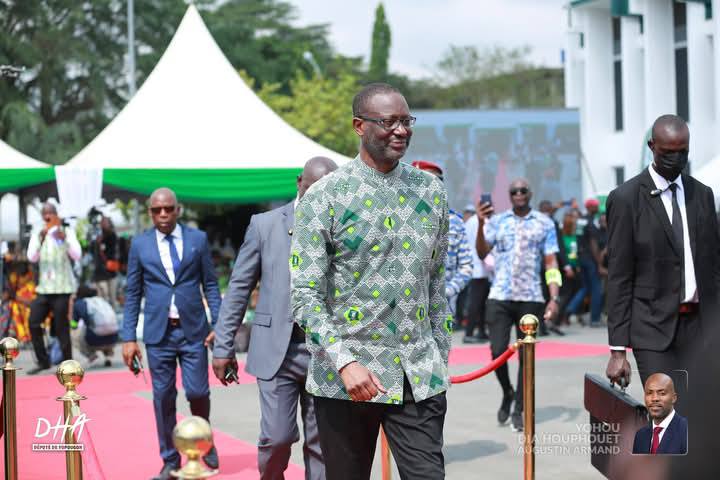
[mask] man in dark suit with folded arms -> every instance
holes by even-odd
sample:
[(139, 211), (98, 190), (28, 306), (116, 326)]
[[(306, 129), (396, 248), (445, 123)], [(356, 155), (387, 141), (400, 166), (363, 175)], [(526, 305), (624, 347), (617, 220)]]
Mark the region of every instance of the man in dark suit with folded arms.
[(666, 375), (659, 372), (650, 376), (645, 384), (645, 404), (650, 414), (651, 421), (650, 425), (645, 426), (636, 432), (633, 447), (633, 454), (655, 454), (662, 455), (687, 453), (688, 425), (686, 418), (677, 413), (674, 409), (677, 397), (672, 379)]
[[(192, 414), (209, 420), (210, 408), (207, 347), (215, 337), (206, 318), (201, 289), (209, 306), (213, 323), (217, 320), (221, 300), (206, 233), (177, 223), (179, 208), (175, 194), (170, 189), (160, 188), (151, 194), (149, 212), (155, 227), (135, 237), (132, 242), (128, 261), (126, 298), (121, 336), (124, 342), (123, 357), (127, 366), (132, 369), (133, 357), (143, 358), (136, 340), (136, 329), (142, 296), (145, 298), (143, 335), (152, 379), (154, 409), (163, 467), (156, 480), (172, 479), (170, 472), (180, 466), (180, 456), (173, 444), (172, 433), (176, 423), (176, 372), (178, 360), (181, 368), (182, 382)], [(218, 457), (214, 446), (203, 459), (210, 468), (218, 468)]]
[[(607, 199), (609, 276), (608, 281), (608, 325), (611, 354), (606, 373), (612, 382), (630, 384), (630, 366), (626, 358), (625, 347), (632, 347), (642, 383), (646, 382), (650, 374), (658, 372), (668, 373), (689, 368), (689, 359), (702, 345), (703, 336), (702, 325), (713, 321), (717, 310), (720, 273), (720, 240), (712, 190), (688, 175), (681, 174), (688, 162), (689, 130), (684, 120), (676, 115), (663, 115), (655, 121), (648, 145), (654, 156), (653, 163), (640, 174), (612, 191)], [(678, 385), (681, 401), (685, 385)]]
[(290, 310), (290, 249), (297, 202), (314, 182), (338, 168), (330, 158), (314, 157), (307, 162), (302, 173), (297, 179), (298, 197), (286, 205), (252, 217), (234, 267), (226, 294), (223, 300), (217, 325), (212, 365), (215, 375), (225, 384), (225, 370), (230, 363), (235, 364), (234, 337), (243, 320), (253, 289), (260, 280), (260, 290), (250, 340), (246, 371), (257, 378), (261, 410), (261, 430), (258, 443), (258, 466), (261, 480), (281, 480), (288, 465), (292, 446), (299, 438), (297, 423), (297, 407), (299, 401), (303, 418), (305, 443), (304, 447), (305, 475), (307, 480), (321, 480), (325, 478), (325, 470), (320, 445), (312, 398), (304, 389), (310, 355), (305, 345), (305, 333), (294, 320)]

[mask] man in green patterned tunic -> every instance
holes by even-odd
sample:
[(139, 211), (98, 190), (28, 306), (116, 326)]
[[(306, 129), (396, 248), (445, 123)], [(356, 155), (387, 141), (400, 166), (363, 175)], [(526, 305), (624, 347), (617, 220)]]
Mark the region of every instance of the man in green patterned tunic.
[(298, 204), (291, 250), (292, 306), (295, 320), (305, 329), (311, 356), (306, 388), (313, 396), (328, 479), (369, 479), (379, 428), (382, 424), (402, 478), (433, 479), (444, 478), (442, 437), (446, 403), (445, 392), (449, 386), (447, 362), (451, 341), (452, 318), (446, 305), (444, 264), (447, 248), (448, 212), (446, 191), (437, 177), (400, 162), (410, 142), (414, 120), (402, 93), (387, 84), (369, 84), (353, 100), (353, 127), (361, 139), (360, 154), (352, 161), (315, 183)]

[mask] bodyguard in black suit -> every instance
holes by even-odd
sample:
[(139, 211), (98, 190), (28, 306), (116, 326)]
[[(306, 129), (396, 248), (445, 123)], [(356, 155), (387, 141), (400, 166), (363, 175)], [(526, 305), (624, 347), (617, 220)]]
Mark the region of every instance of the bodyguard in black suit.
[(677, 400), (677, 395), (671, 378), (664, 374), (659, 373), (651, 375), (645, 385), (645, 403), (650, 413), (651, 423), (636, 432), (633, 447), (633, 454), (687, 454), (688, 423), (686, 418), (681, 416), (674, 410), (673, 406)]
[(720, 271), (720, 240), (712, 190), (688, 175), (680, 174), (688, 163), (689, 131), (685, 121), (675, 115), (663, 115), (655, 121), (649, 146), (655, 156), (652, 165), (635, 177), (611, 192), (607, 200), (609, 273), (608, 280), (608, 325), (611, 354), (606, 373), (613, 382), (630, 384), (630, 368), (624, 348), (632, 347), (643, 384), (651, 373), (688, 369), (688, 359), (702, 343), (702, 324), (713, 321), (717, 306)]

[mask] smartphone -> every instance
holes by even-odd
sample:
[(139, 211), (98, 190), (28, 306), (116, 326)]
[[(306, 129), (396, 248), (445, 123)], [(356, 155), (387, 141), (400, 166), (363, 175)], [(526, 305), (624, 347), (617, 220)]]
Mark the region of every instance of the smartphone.
[(142, 365), (138, 357), (137, 356), (133, 356), (131, 367), (133, 373), (137, 376), (142, 370)]
[(491, 194), (487, 193), (483, 193), (480, 197), (480, 203), (481, 205), (486, 204), (492, 204)]
[(234, 363), (229, 363), (225, 369), (225, 373), (224, 377), (226, 382), (231, 383), (229, 382), (240, 383), (237, 375), (237, 365)]
[(566, 207), (570, 207), (572, 204), (572, 200), (566, 200), (562, 202), (562, 206)]

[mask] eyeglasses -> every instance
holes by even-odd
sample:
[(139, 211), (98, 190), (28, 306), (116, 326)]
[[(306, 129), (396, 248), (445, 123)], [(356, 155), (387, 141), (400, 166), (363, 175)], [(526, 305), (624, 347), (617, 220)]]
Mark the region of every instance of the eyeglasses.
[(167, 213), (173, 213), (176, 209), (176, 205), (171, 205), (173, 206), (166, 206), (150, 207), (150, 211), (151, 211), (153, 215), (158, 215), (164, 212)]
[(516, 188), (510, 189), (510, 194), (511, 196), (518, 195), (518, 194), (525, 195), (529, 193), (529, 189), (526, 187), (518, 187), (520, 188)]
[(382, 127), (386, 130), (391, 131), (396, 129), (402, 124), (403, 127), (407, 129), (411, 128), (416, 122), (416, 118), (412, 116), (401, 118), (376, 118), (368, 117), (360, 115), (356, 115), (357, 118), (375, 123)]

